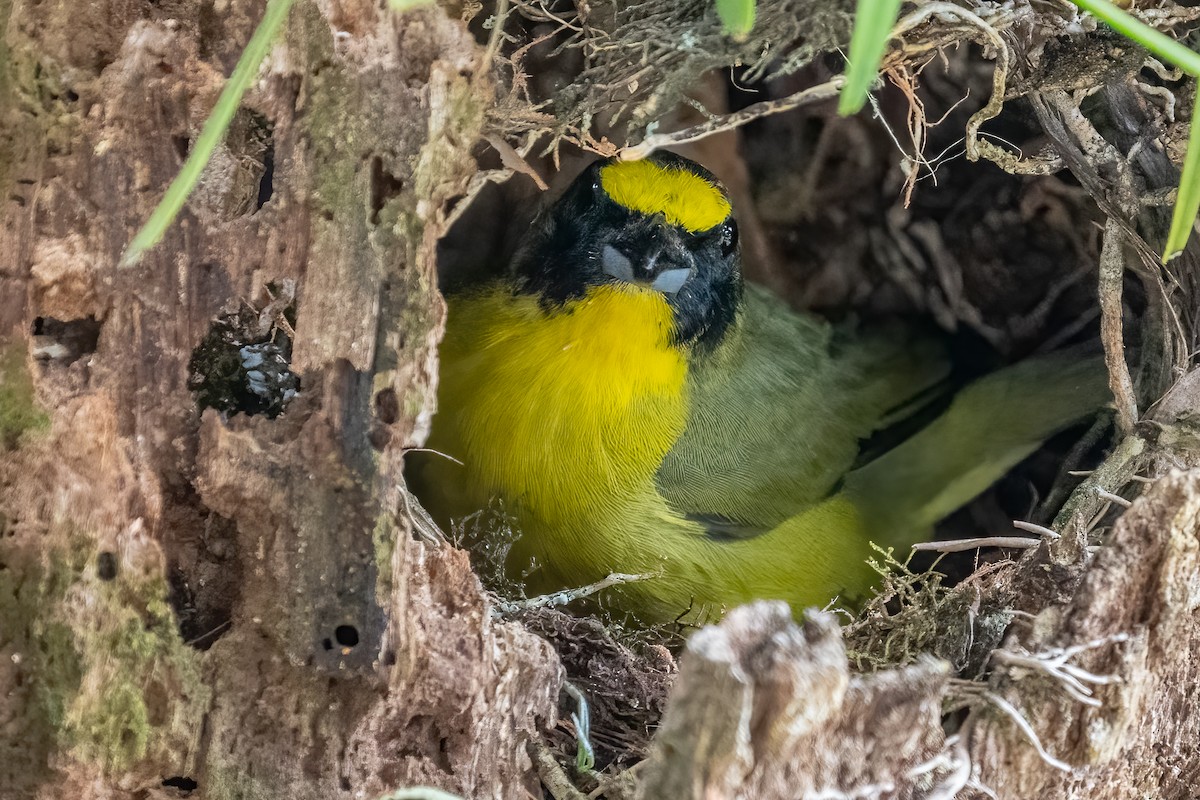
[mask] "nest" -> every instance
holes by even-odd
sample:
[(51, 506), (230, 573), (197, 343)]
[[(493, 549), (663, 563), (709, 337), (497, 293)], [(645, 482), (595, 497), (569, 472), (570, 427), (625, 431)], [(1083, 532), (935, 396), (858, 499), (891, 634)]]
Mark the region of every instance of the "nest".
[[(579, 151), (638, 156), (658, 146), (675, 146), (702, 160), (729, 184), (741, 217), (747, 273), (800, 306), (835, 315), (920, 314), (997, 364), (1089, 336), (1103, 340), (1116, 401), (1112, 429), (1104, 419), (1084, 436), (1058, 442), (945, 526), (942, 538), (1027, 518), (1058, 531), (1063, 541), (984, 557), (952, 556), (930, 571), (881, 556), (882, 589), (842, 630), (851, 664), (864, 673), (918, 663), (930, 654), (946, 660), (967, 688), (949, 693), (947, 709), (974, 702), (1014, 618), (1035, 614), (1079, 586), (1091, 547), (1103, 542), (1115, 518), (1114, 493), (1137, 493), (1136, 476), (1163, 463), (1163, 454), (1133, 435), (1139, 419), (1189, 370), (1200, 345), (1200, 266), (1195, 245), (1164, 267), (1156, 250), (1165, 240), (1194, 88), (1131, 45), (1066, 5), (922, 2), (901, 19), (869, 112), (849, 120), (835, 117), (832, 103), (851, 26), (851, 3), (758, 2), (758, 24), (742, 43), (724, 37), (711, 0), (670, 3), (600, 3), (512, 0), (479, 17), (502, 92), (491, 117), (491, 142), (502, 158), (487, 180), (542, 173), (537, 159)], [(631, 636), (610, 619), (571, 617), (548, 611), (524, 616), (528, 625), (554, 642), (572, 679), (594, 694), (603, 761), (623, 766), (642, 757), (674, 671), (657, 643)], [(1200, 12), (1168, 4), (1155, 12), (1158, 28), (1191, 23)], [(507, 226), (506, 200), (494, 200), (485, 218)], [(1167, 461), (1192, 463), (1178, 437)], [(559, 738), (561, 763), (574, 760), (574, 742)], [(1110, 441), (1110, 457), (1095, 464)]]

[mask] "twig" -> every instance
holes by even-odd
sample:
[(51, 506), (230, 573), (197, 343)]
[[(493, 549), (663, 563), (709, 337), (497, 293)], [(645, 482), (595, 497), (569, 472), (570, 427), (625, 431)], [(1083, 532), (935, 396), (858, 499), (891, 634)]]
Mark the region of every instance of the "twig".
[(715, 134), (735, 129), (758, 119), (797, 108), (809, 104), (836, 97), (844, 84), (844, 77), (838, 76), (826, 82), (779, 99), (756, 103), (736, 112), (722, 115), (714, 115), (703, 123), (677, 131), (660, 134), (650, 133), (637, 145), (625, 148), (618, 155), (623, 160), (639, 160), (648, 156), (657, 149), (693, 142)]
[(1101, 337), (1103, 342), (1110, 387), (1115, 399), (1117, 428), (1122, 436), (1131, 432), (1138, 418), (1137, 402), (1124, 352), (1122, 316), (1123, 311), (1122, 296), (1124, 268), (1124, 228), (1115, 218), (1111, 217), (1106, 222), (1100, 259), (1098, 292), (1101, 311)]
[(224, 631), (232, 625), (232, 619), (227, 619), (210, 630), (186, 641), (185, 644), (193, 646), (209, 637)]
[(1102, 499), (1120, 506), (1123, 508), (1129, 508), (1132, 504), (1132, 502), (1118, 495), (1109, 492), (1101, 488), (1097, 487), (1096, 492), (1098, 496)]
[(501, 45), (505, 38), (503, 30), (509, 11), (509, 0), (499, 0), (494, 13), (491, 18), (493, 24), (488, 43), (481, 60), (481, 68), (478, 73), (484, 75), (489, 73), (492, 64), (499, 53)]
[[(978, 31), (977, 42), (981, 39), (994, 49), (996, 63), (993, 71), (992, 92), (987, 104), (969, 118), (966, 127), (966, 154), (969, 161), (978, 161), (981, 156), (998, 164), (1010, 172), (1016, 170), (1016, 165), (1023, 163), (1022, 159), (986, 141), (979, 139), (979, 130), (983, 123), (998, 116), (1003, 106), (1010, 60), (1009, 50), (1003, 39), (992, 24), (970, 11), (949, 2), (936, 1), (925, 4), (898, 22), (892, 33), (894, 37), (900, 36), (935, 16), (956, 18)], [(1039, 162), (1027, 166), (1029, 174), (1048, 174), (1061, 168), (1062, 162)]]
[(568, 589), (519, 601), (498, 601), (493, 610), (493, 616), (507, 615), (523, 611), (565, 605), (575, 600), (589, 596), (610, 587), (651, 578), (654, 574), (634, 574), (612, 573), (602, 580), (586, 586)]
[(1099, 493), (1103, 486), (1122, 486), (1128, 482), (1129, 476), (1141, 470), (1147, 458), (1148, 445), (1145, 439), (1135, 433), (1120, 440), (1108, 458), (1078, 486), (1053, 522), (1053, 527), (1060, 532), (1061, 538), (1051, 544), (1051, 558), (1057, 563), (1071, 563), (1084, 556), (1089, 532), (1099, 520), (1105, 502)]
[(913, 545), (912, 549), (919, 551), (930, 551), (947, 553), (963, 551), (986, 547), (1029, 549), (1036, 547), (1041, 543), (1041, 539), (1033, 539), (1026, 537), (1004, 536), (983, 537), (944, 541), (939, 541), (920, 543)]
[(1048, 539), (1056, 539), (1060, 538), (1060, 534), (1049, 528), (1026, 521), (1014, 520), (1013, 524), (1015, 528), (1028, 532), (1033, 533)]
[(561, 765), (557, 762), (549, 748), (541, 742), (531, 742), (528, 748), (530, 756), (534, 762), (539, 778), (544, 786), (556, 800), (587, 800), (587, 796), (575, 787)]

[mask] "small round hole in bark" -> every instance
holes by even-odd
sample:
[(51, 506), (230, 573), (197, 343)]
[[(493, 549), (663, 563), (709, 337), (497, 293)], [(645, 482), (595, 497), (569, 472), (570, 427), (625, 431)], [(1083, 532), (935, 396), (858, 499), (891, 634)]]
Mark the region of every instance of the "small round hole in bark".
[(115, 553), (108, 551), (104, 551), (99, 553), (97, 561), (97, 573), (99, 578), (104, 581), (110, 581), (116, 578), (118, 571), (118, 561)]
[(399, 404), (396, 392), (393, 388), (389, 387), (377, 392), (374, 399), (375, 412), (378, 418), (382, 423), (389, 425), (395, 424), (399, 418)]
[(359, 641), (359, 635), (357, 630), (354, 626), (348, 625), (340, 625), (335, 630), (334, 637), (339, 646), (351, 648), (357, 645)]

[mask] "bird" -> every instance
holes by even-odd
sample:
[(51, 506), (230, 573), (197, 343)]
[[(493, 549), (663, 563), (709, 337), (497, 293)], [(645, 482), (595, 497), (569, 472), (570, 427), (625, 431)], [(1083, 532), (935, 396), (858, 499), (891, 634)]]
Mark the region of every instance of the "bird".
[[(647, 624), (714, 621), (736, 605), (759, 599), (784, 600), (796, 614), (837, 601), (851, 606), (868, 598), (880, 575), (869, 562), (879, 547), (902, 551), (931, 536), (936, 523), (977, 496), (1052, 435), (1095, 414), (1109, 399), (1103, 361), (1071, 352), (1029, 358), (969, 382), (938, 406), (950, 370), (946, 344), (939, 337), (899, 323), (870, 330), (794, 310), (766, 289), (743, 279), (738, 230), (729, 193), (710, 171), (683, 156), (661, 151), (641, 160), (601, 159), (591, 164), (531, 224), (504, 274), (449, 294), (436, 411), (427, 447), (405, 473), (416, 496), (442, 526), (499, 503), (515, 533), (506, 564), (532, 594), (586, 586), (616, 573), (640, 577), (607, 590), (602, 603)], [(865, 444), (905, 425), (912, 429), (877, 453)]]

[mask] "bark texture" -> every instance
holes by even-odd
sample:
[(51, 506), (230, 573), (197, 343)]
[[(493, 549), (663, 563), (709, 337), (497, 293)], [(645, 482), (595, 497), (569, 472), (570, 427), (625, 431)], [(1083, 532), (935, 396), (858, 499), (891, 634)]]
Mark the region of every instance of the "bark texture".
[(931, 659), (907, 668), (864, 676), (851, 676), (837, 626), (831, 615), (812, 611), (803, 626), (796, 626), (785, 604), (761, 602), (735, 610), (718, 626), (702, 630), (690, 639), (672, 699), (639, 786), (639, 798), (751, 798), (912, 796), (918, 784), (930, 790), (935, 764), (922, 767), (942, 751), (941, 704), (949, 672), (944, 664)]
[(1192, 471), (1164, 476), (1122, 516), (1069, 601), (1044, 610), (1027, 631), (1015, 631), (1005, 649), (1041, 654), (1092, 642), (1099, 643), (1071, 661), (1094, 675), (1114, 677), (1114, 682), (1096, 687), (1097, 706), (1074, 701), (1059, 681), (1038, 669), (1010, 668), (996, 678), (997, 689), (1027, 716), (1046, 750), (1074, 768), (1068, 771), (1051, 767), (1010, 722), (992, 717), (976, 726), (970, 739), (981, 783), (1001, 797), (1076, 798), (1193, 798), (1200, 783), (1200, 759), (1195, 732), (1200, 728), (1200, 646), (1195, 617), (1200, 604), (1200, 472)]
[[(205, 798), (366, 797), (419, 782), (477, 797), (521, 797), (531, 782), (524, 740), (555, 713), (560, 669), (547, 644), (517, 626), (493, 623), (463, 553), (412, 536), (401, 475), (403, 449), (422, 441), (430, 417), (443, 304), (436, 290), (434, 250), (451, 206), (476, 170), (469, 153), (493, 94), (479, 48), (461, 23), (434, 9), (397, 16), (370, 2), (298, 2), (224, 145), (166, 240), (133, 269), (116, 266), (123, 248), (174, 175), (264, 7), (262, 2), (156, 4), (126, 0), (85, 4), (18, 0), (2, 5), (11, 67), (3, 85), (3, 228), (0, 233), (0, 334), (4, 339), (0, 449), (0, 725), (0, 796), (142, 798), (195, 789)], [(198, 409), (188, 362), (218, 316), (262, 312), (268, 329), (295, 326), (290, 368), (300, 377), (300, 396), (276, 419)]]

